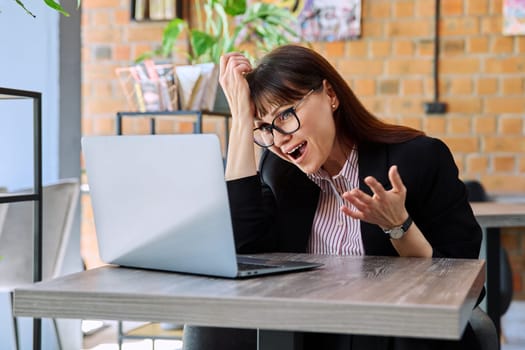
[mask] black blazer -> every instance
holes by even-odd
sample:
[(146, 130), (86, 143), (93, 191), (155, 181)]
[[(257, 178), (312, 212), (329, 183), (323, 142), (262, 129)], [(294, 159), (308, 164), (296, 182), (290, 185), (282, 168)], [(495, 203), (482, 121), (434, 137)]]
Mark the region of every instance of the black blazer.
[[(434, 257), (478, 258), (482, 235), (467, 199), (466, 187), (458, 177), (458, 171), (449, 148), (440, 140), (428, 137), (418, 137), (410, 141), (394, 144), (370, 143), (358, 145), (359, 188), (368, 193), (372, 193), (363, 180), (366, 176), (374, 176), (387, 189), (391, 187), (388, 177), (388, 169), (395, 164), (407, 189), (406, 209), (432, 246)], [(309, 237), (320, 190), (301, 170), (266, 150), (261, 158), (259, 175), (227, 181), (236, 246), (239, 253), (274, 252), (306, 252)], [(361, 234), (366, 255), (397, 255), (387, 235), (376, 225), (361, 221)]]

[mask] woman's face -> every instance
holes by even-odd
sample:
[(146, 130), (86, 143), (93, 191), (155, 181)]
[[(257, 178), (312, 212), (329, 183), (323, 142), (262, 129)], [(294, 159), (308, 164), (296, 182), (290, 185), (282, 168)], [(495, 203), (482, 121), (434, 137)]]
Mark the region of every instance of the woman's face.
[[(255, 124), (265, 123), (270, 124), (276, 117), (280, 118), (280, 112), (289, 111), (292, 107), (300, 122), (300, 126), (298, 130), (291, 134), (285, 135), (274, 129), (273, 131), (274, 141), (274, 145), (268, 148), (273, 152), (285, 160), (294, 164), (307, 174), (314, 173), (326, 163), (332, 156), (336, 139), (336, 130), (333, 116), (333, 112), (338, 106), (338, 101), (328, 84), (324, 82), (323, 87), (308, 93), (300, 100), (292, 104), (281, 106), (273, 110)], [(294, 118), (288, 112), (287, 118)]]

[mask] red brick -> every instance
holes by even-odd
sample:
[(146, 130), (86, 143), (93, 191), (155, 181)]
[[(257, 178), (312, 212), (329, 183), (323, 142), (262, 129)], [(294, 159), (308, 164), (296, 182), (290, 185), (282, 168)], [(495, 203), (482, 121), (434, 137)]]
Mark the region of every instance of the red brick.
[(486, 172), (489, 168), (489, 164), (488, 157), (484, 155), (475, 154), (471, 154), (467, 156), (466, 163), (466, 167), (468, 172), (471, 173), (482, 173)]
[(399, 89), (400, 83), (399, 85), (399, 80), (396, 79), (394, 80), (389, 79), (389, 80), (380, 81), (378, 85), (378, 92), (381, 94), (387, 94), (385, 95), (393, 94), (398, 95), (399, 93)]
[(484, 143), (483, 152), (492, 153), (502, 152), (515, 153), (520, 153), (525, 152), (525, 138), (518, 136), (510, 137), (512, 136), (488, 136), (484, 138)]
[(478, 95), (492, 95), (498, 92), (498, 79), (494, 78), (479, 78), (476, 83), (476, 88)]
[(339, 66), (341, 73), (345, 73), (354, 74), (357, 76), (375, 76), (379, 75), (383, 73), (383, 60), (368, 59), (364, 60), (349, 60), (341, 62)]
[(406, 97), (393, 97), (389, 99), (390, 109), (392, 113), (398, 113), (402, 115), (405, 114), (417, 114), (421, 116), (424, 112), (423, 107), (425, 100), (424, 98), (416, 97), (404, 98)]
[(450, 79), (448, 86), (447, 92), (450, 94), (455, 95), (468, 95), (472, 94), (473, 90), (473, 83), (472, 78), (468, 77), (466, 78), (462, 78)]
[(145, 24), (139, 27), (128, 27), (128, 42), (140, 42), (157, 41), (159, 44), (162, 40), (162, 36), (164, 27), (156, 23), (154, 24)]
[(502, 93), (506, 96), (519, 95), (523, 96), (525, 92), (524, 88), (525, 86), (525, 78), (515, 77), (507, 77), (502, 79)]
[(489, 39), (486, 35), (481, 37), (470, 37), (467, 41), (467, 50), (466, 48), (467, 53), (484, 53), (488, 52), (489, 48)]
[(121, 1), (119, 0), (83, 0), (81, 4), (82, 4), (82, 9), (85, 10), (95, 9), (102, 8), (109, 8), (107, 9), (115, 8), (119, 8), (120, 6)]
[(366, 41), (359, 41), (355, 40), (357, 41), (351, 41), (347, 42), (347, 59), (351, 59), (355, 57), (366, 57), (368, 53), (368, 45)]
[(97, 118), (93, 119), (93, 131), (95, 135), (114, 135), (115, 133), (115, 122), (114, 118), (108, 118)]
[(368, 15), (363, 18), (372, 18), (376, 19), (381, 18), (390, 18), (392, 13), (391, 2), (387, 0), (377, 0), (373, 1), (368, 1), (364, 2), (363, 12)]
[(522, 97), (492, 97), (485, 100), (485, 112), (492, 113), (521, 113), (525, 112), (525, 99)]
[(482, 19), (481, 24), (481, 33), (484, 34), (494, 34), (498, 35), (501, 34), (502, 28), (502, 18), (498, 16), (499, 17), (486, 17)]
[(493, 0), (466, 0), (466, 14), (469, 15), (487, 15), (489, 12), (489, 8), (488, 3), (492, 1)]
[(464, 54), (465, 52), (465, 41), (462, 37), (458, 39), (454, 38), (455, 39), (447, 39), (443, 40), (442, 45), (442, 51), (443, 55), (455, 55)]
[(490, 8), (490, 12), (488, 12), (492, 15), (500, 15), (502, 14), (503, 4), (502, 0), (489, 0)]
[(457, 35), (475, 35), (479, 33), (479, 20), (474, 17), (449, 17), (441, 20), (440, 27), (440, 35), (446, 36)]
[(422, 39), (417, 43), (418, 53), (421, 56), (433, 56), (434, 52), (434, 45), (435, 47), (433, 40), (423, 39)]
[(427, 20), (412, 20), (410, 21), (393, 21), (386, 23), (386, 35), (390, 37), (426, 37), (432, 34), (434, 30), (433, 28), (433, 24)]
[(335, 58), (336, 57), (343, 57), (345, 54), (345, 42), (341, 41), (336, 41), (338, 42), (330, 42), (326, 44), (325, 48), (326, 56), (329, 57)]
[(429, 17), (433, 18), (435, 14), (435, 0), (418, 0), (413, 2), (415, 2), (415, 17), (420, 18)]
[(422, 119), (419, 117), (401, 117), (398, 124), (413, 128), (418, 130), (422, 130)]
[(97, 10), (99, 11), (94, 11), (91, 15), (91, 24), (98, 28), (111, 26), (112, 22), (111, 18), (113, 13), (107, 10)]
[(388, 57), (391, 53), (391, 45), (392, 47), (391, 41), (387, 40), (383, 41), (374, 41), (369, 44), (371, 56), (374, 57)]
[(427, 134), (432, 135), (438, 137), (445, 134), (446, 130), (446, 119), (441, 117), (433, 116), (429, 116), (424, 119), (424, 130)]
[(488, 135), (492, 135), (496, 133), (496, 118), (492, 116), (477, 116), (474, 120), (474, 132), (477, 134)]
[(455, 58), (457, 57), (442, 59), (440, 66), (440, 71), (444, 74), (469, 74), (478, 73), (480, 70), (480, 62), (478, 58), (473, 57), (469, 57), (463, 58), (464, 57)]
[(448, 121), (448, 130), (447, 134), (450, 135), (469, 135), (471, 132), (471, 118), (469, 117), (450, 117)]
[(523, 175), (497, 174), (487, 174), (481, 176), (481, 181), (485, 186), (488, 192), (497, 192), (503, 194), (508, 194), (525, 193), (525, 178)]
[(368, 96), (372, 96), (375, 95), (376, 91), (376, 87), (375, 80), (373, 79), (355, 79), (354, 81), (353, 88), (354, 92), (359, 96), (364, 95)]
[(517, 164), (516, 160), (514, 156), (494, 156), (493, 161), (492, 168), (494, 172), (509, 172), (515, 170)]
[(447, 111), (450, 113), (475, 113), (477, 114), (481, 112), (482, 108), (482, 102), (480, 98), (476, 97), (448, 97), (443, 99), (443, 102), (447, 103)]
[(404, 95), (422, 95), (423, 93), (423, 85), (421, 80), (419, 79), (404, 79), (401, 84), (401, 90)]
[(441, 14), (444, 16), (457, 16), (463, 14), (463, 0), (442, 0), (441, 3)]
[(394, 10), (394, 14), (395, 18), (409, 17), (413, 17), (414, 15), (414, 1), (412, 0), (400, 0), (402, 1), (397, 1), (393, 3)]
[(499, 118), (499, 128), (500, 134), (505, 135), (523, 135), (523, 120), (521, 116), (516, 116), (518, 117), (503, 117)]
[(400, 56), (412, 56), (414, 53), (415, 45), (413, 40), (406, 40), (400, 39), (402, 40), (395, 40), (393, 46), (393, 50), (395, 55)]
[(505, 54), (512, 53), (514, 49), (514, 37), (504, 36), (497, 36), (492, 38), (491, 53), (494, 54)]
[(411, 59), (393, 59), (386, 62), (387, 66), (387, 73), (393, 75), (428, 74), (432, 73), (433, 66), (431, 60), (417, 60), (415, 61)]
[(449, 147), (454, 154), (456, 152), (469, 153), (479, 152), (479, 142), (477, 137), (456, 137), (446, 136), (441, 139), (449, 146)]

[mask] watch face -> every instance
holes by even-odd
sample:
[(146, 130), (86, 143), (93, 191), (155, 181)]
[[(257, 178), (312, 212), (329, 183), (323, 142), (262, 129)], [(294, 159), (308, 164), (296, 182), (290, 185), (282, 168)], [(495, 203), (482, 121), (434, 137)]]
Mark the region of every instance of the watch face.
[(392, 239), (399, 239), (403, 236), (405, 232), (402, 227), (397, 227), (390, 230), (389, 234)]

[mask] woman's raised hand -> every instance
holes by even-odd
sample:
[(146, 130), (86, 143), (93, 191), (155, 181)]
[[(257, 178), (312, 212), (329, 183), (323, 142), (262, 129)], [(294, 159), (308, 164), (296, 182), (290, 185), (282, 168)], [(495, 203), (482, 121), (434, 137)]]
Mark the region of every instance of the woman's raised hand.
[(232, 53), (228, 53), (220, 57), (220, 65), (219, 82), (222, 87), (229, 105), (232, 118), (249, 118), (248, 122), (253, 126), (254, 109), (250, 99), (250, 93), (248, 84), (244, 76), (248, 73), (252, 71), (252, 66), (248, 59), (243, 54), (234, 52)]

